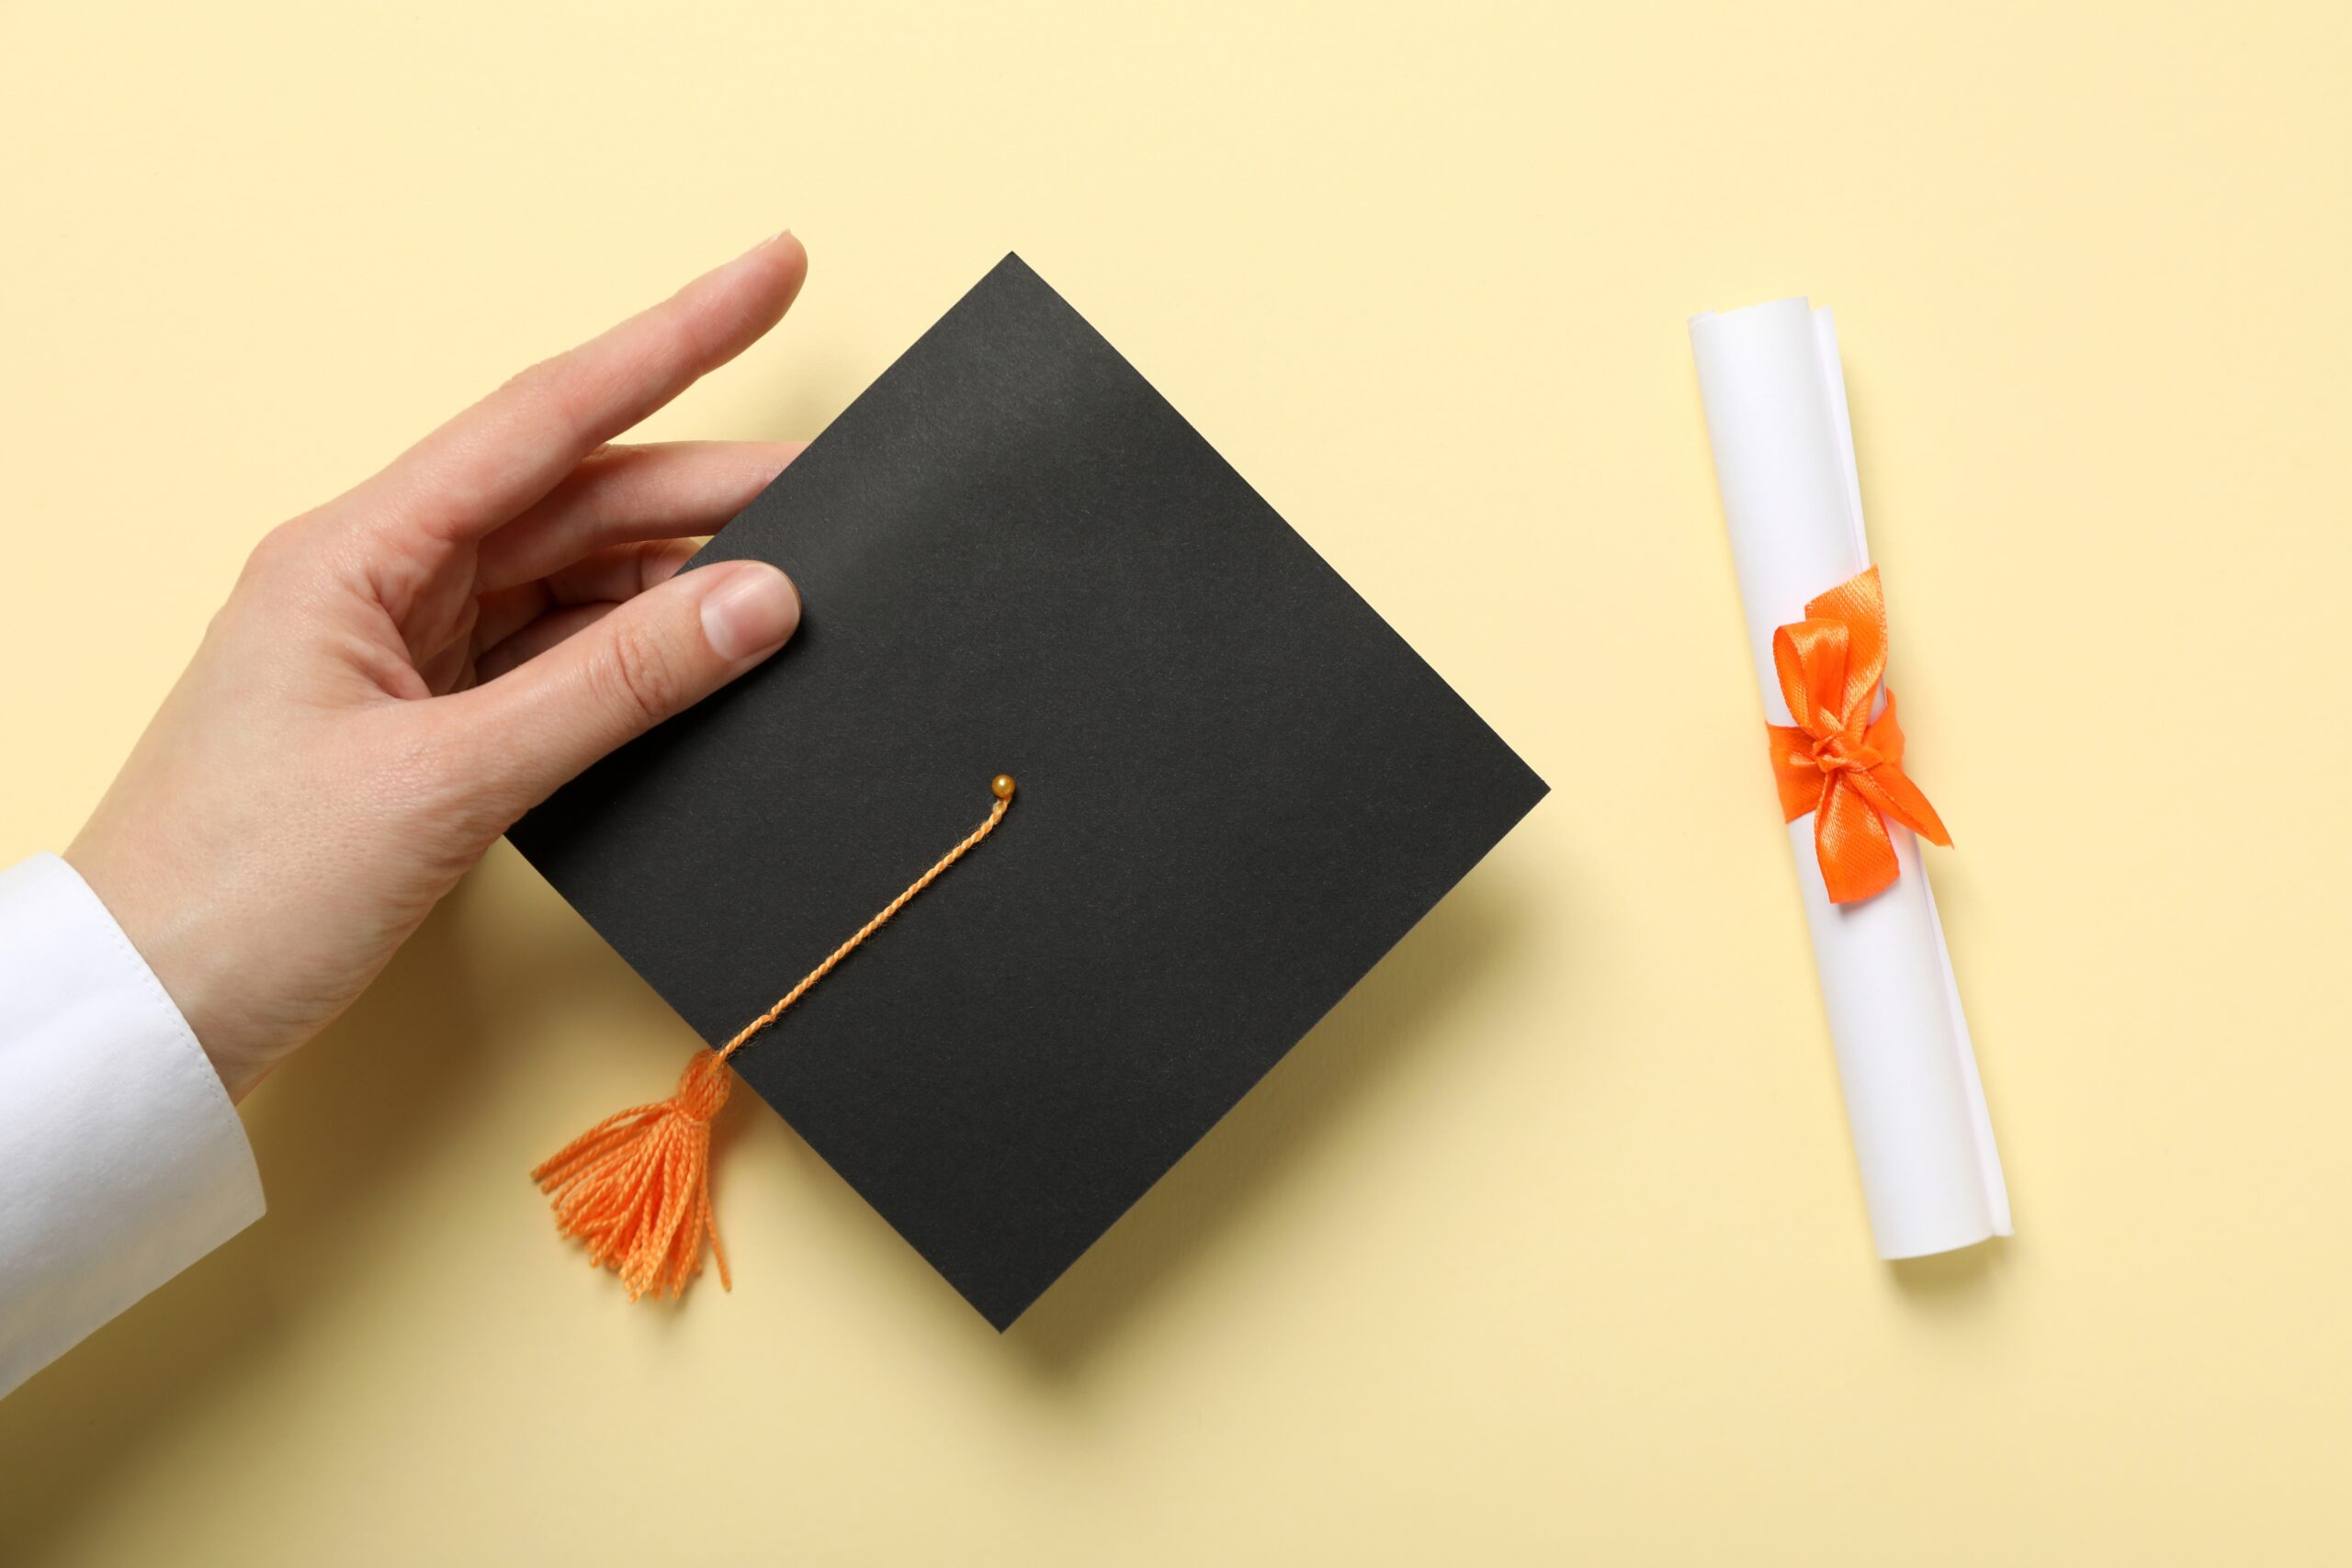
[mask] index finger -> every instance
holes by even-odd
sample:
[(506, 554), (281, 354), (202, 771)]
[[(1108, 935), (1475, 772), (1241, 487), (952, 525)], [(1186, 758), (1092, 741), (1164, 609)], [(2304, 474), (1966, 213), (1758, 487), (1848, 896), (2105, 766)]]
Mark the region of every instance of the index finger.
[(450, 543), (485, 534), (548, 493), (588, 455), (661, 408), (703, 376), (736, 356), (779, 321), (798, 291), (806, 273), (806, 254), (798, 241), (786, 231), (685, 286), (674, 295), (571, 350), (530, 367), (414, 445), (370, 484), (389, 490), (401, 522)]

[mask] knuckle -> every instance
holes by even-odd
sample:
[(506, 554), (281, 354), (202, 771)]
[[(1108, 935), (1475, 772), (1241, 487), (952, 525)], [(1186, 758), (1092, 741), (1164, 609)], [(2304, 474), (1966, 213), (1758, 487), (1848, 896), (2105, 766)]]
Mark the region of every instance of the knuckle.
[(681, 698), (681, 682), (674, 663), (658, 639), (639, 626), (614, 626), (600, 655), (589, 662), (590, 679), (606, 704), (632, 718), (648, 723), (659, 721), (675, 710)]
[(511, 375), (501, 390), (532, 397), (551, 393), (564, 379), (569, 355), (562, 352), (535, 361)]
[(523, 404), (537, 411), (537, 418), (578, 437), (583, 437), (605, 423), (607, 410), (616, 400), (619, 391), (613, 376), (594, 359), (572, 350), (542, 361), (516, 375), (508, 385)]
[(299, 517), (274, 526), (254, 545), (240, 573), (240, 583), (266, 581), (292, 568), (307, 552), (313, 535), (308, 517)]

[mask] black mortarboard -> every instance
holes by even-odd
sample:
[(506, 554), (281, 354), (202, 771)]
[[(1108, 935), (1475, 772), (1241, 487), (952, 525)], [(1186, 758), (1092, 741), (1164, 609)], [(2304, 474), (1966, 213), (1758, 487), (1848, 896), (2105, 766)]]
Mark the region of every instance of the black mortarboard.
[(512, 841), (707, 1042), (726, 1042), (975, 825), (998, 772), (1020, 784), (1006, 824), (733, 1060), (742, 1077), (997, 1327), (1006, 1327), (1199, 1138), (1537, 802), (1547, 787), (1116, 351), (1017, 257), (1008, 256), (891, 367), (696, 558), (770, 560), (798, 583), (806, 609), (797, 637), (763, 667), (591, 770), (518, 824)]

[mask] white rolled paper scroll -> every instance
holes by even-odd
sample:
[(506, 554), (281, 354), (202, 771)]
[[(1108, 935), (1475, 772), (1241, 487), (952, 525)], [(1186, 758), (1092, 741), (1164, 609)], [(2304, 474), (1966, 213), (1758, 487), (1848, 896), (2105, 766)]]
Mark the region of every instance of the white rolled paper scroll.
[[(1817, 862), (1811, 813), (1788, 825), (1876, 1250), (1888, 1260), (1939, 1253), (2011, 1233), (2008, 1200), (1969, 1034), (1939, 918), (1914, 834), (1889, 822), (1900, 874), (1893, 886), (1860, 903), (1832, 904)], [(1806, 603), (1870, 566), (1840, 357), (1830, 311), (1794, 298), (1691, 320), (1690, 333), (1721, 498), (1766, 713), (1772, 724), (1792, 723), (1772, 660), (1776, 627), (1804, 618)], [(1758, 732), (1756, 788), (1769, 789), (1763, 736)]]

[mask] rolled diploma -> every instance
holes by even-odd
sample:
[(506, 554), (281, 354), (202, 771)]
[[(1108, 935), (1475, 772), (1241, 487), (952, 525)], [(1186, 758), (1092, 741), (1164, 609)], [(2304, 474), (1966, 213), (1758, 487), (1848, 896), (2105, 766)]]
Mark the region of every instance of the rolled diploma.
[[(1939, 918), (1913, 833), (1889, 822), (1901, 874), (1894, 886), (1870, 899), (1839, 907), (1829, 900), (1816, 856), (1811, 813), (1788, 825), (1876, 1250), (1888, 1260), (1943, 1252), (2012, 1232), (2007, 1196), (1971, 1042)], [(1839, 351), (1830, 311), (1794, 298), (1691, 320), (1690, 332), (1713, 460), (1763, 700), (1770, 723), (1792, 723), (1770, 653), (1775, 628), (1804, 617), (1805, 603), (1870, 565)]]

